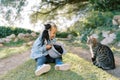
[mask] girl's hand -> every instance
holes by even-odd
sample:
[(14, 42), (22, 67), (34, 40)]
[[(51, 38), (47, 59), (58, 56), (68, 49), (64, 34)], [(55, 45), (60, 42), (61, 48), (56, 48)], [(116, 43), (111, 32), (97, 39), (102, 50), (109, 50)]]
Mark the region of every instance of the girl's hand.
[(46, 45), (46, 49), (48, 50), (52, 48), (52, 45)]

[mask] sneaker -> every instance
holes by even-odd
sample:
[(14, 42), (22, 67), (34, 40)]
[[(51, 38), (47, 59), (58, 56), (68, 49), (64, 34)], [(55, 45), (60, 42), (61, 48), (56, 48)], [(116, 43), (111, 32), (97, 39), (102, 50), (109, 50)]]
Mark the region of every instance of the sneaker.
[(39, 76), (44, 73), (48, 72), (51, 68), (52, 67), (48, 64), (43, 64), (43, 65), (38, 67), (35, 72), (35, 75), (38, 76)]
[(56, 64), (55, 66), (55, 70), (61, 70), (65, 71), (70, 69), (71, 65), (66, 63), (67, 64)]

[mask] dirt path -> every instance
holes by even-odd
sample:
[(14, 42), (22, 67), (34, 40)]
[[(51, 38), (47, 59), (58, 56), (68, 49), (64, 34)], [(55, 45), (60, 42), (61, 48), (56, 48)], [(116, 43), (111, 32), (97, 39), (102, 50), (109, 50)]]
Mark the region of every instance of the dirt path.
[[(91, 62), (89, 50), (84, 50), (79, 47), (67, 47), (68, 50), (73, 53), (76, 54), (81, 57), (90, 62)], [(107, 70), (105, 71), (112, 75), (118, 78), (120, 78), (120, 57), (117, 57), (117, 55), (115, 55), (115, 59), (116, 69), (112, 70)]]
[(0, 60), (0, 75), (4, 75), (5, 74), (9, 71), (15, 68), (23, 63), (28, 60), (29, 60), (30, 52), (30, 50), (24, 53), (14, 55), (11, 57), (10, 57), (3, 59)]

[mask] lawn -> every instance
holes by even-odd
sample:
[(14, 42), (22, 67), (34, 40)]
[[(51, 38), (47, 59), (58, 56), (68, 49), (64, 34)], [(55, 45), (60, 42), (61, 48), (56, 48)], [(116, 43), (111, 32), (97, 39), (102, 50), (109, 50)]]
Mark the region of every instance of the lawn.
[(22, 53), (30, 49), (31, 46), (28, 46), (22, 45), (26, 42), (24, 41), (16, 41), (18, 42), (5, 43), (3, 48), (2, 46), (0, 49), (0, 59), (2, 59), (8, 57), (9, 57), (15, 54)]
[(26, 62), (20, 66), (13, 70), (9, 72), (5, 75), (0, 77), (0, 80), (118, 80), (118, 79), (106, 72), (94, 66), (89, 62), (85, 60), (84, 59), (79, 57), (76, 55), (71, 53), (67, 53), (67, 55), (63, 56), (63, 61), (66, 62), (71, 63), (72, 65), (71, 69), (68, 71), (58, 71), (54, 70), (54, 64), (50, 64), (52, 65), (52, 69), (49, 72), (38, 77), (36, 77), (34, 73), (35, 69), (35, 62), (34, 60), (30, 60)]
[(12, 56), (12, 55), (22, 53), (30, 49), (30, 47), (26, 46), (21, 46), (19, 47), (8, 47), (0, 48), (0, 59), (6, 58)]

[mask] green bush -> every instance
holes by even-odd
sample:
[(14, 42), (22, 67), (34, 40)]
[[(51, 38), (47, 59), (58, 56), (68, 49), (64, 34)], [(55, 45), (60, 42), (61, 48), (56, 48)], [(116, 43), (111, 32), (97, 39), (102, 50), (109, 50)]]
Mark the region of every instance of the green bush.
[(76, 32), (79, 32), (80, 37), (82, 34), (81, 41), (82, 42), (84, 42), (82, 43), (86, 42), (87, 36), (88, 36), (95, 33), (96, 34), (98, 34), (100, 38), (98, 39), (102, 40), (103, 38), (101, 33), (103, 32), (101, 31), (115, 31), (119, 28), (118, 27), (113, 25), (112, 23), (112, 19), (115, 14), (116, 13), (110, 12), (101, 12), (97, 11), (93, 11), (86, 13), (89, 15), (87, 16), (83, 19), (82, 19), (77, 22), (72, 26), (68, 29)]
[(116, 32), (116, 41), (119, 42), (120, 40), (120, 30)]
[(56, 37), (59, 38), (67, 38), (67, 37), (69, 33), (65, 32), (57, 32)]
[(86, 28), (83, 33), (81, 38), (81, 42), (84, 43), (88, 42), (87, 41), (87, 36), (89, 36), (91, 34), (92, 30), (91, 28)]
[(98, 27), (112, 27), (112, 19), (114, 15), (112, 14), (114, 13), (108, 12), (105, 13), (96, 11), (97, 12), (93, 11), (95, 12), (90, 12), (91, 16), (90, 14), (86, 19), (87, 19), (87, 22), (84, 22), (84, 23), (86, 27), (94, 29)]
[(18, 28), (8, 27), (4, 26), (0, 26), (0, 38), (2, 38), (8, 36), (12, 34), (18, 35), (20, 33), (31, 33), (32, 31), (28, 29)]
[(116, 10), (120, 10), (120, 4), (119, 6), (120, 2), (119, 0), (89, 0), (89, 2), (93, 5), (94, 9), (102, 11), (106, 11), (110, 10), (111, 11)]
[(76, 37), (77, 35), (78, 37), (78, 35), (76, 31), (73, 31), (69, 33)]

